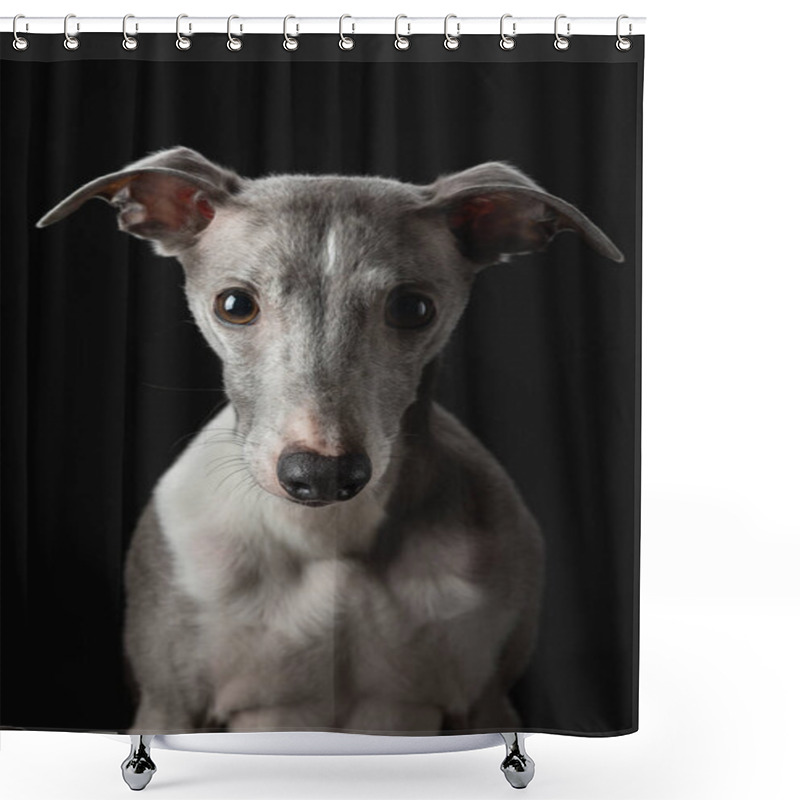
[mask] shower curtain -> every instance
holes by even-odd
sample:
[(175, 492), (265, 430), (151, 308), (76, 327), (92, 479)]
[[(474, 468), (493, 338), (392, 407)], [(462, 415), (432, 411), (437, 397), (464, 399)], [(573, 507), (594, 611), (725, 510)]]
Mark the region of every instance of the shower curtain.
[[(198, 34), (180, 51), (172, 34), (142, 35), (136, 50), (122, 49), (120, 34), (84, 34), (72, 52), (58, 35), (31, 35), (23, 52), (1, 35), (2, 235), (0, 245), (2, 454), (0, 728), (132, 732), (144, 701), (163, 706), (138, 719), (146, 731), (319, 730), (422, 735), (507, 731), (613, 736), (637, 730), (640, 424), (641, 194), (643, 36), (625, 53), (612, 36), (576, 36), (563, 52), (545, 35), (522, 36), (506, 51), (494, 35), (463, 36), (458, 49), (444, 49), (441, 36), (412, 36), (405, 51), (386, 35), (356, 35), (346, 51), (335, 35), (303, 35), (291, 51), (279, 35), (244, 35), (241, 49), (229, 50), (225, 34)], [(235, 561), (225, 548), (243, 532), (221, 524), (209, 540), (198, 509), (262, 501), (285, 518), (346, 519), (368, 531), (367, 544), (351, 554), (333, 522), (323, 555), (283, 541), (269, 518), (257, 523)], [(189, 476), (156, 512), (150, 501), (161, 478), (192, 449), (229, 399), (250, 429), (232, 433), (214, 481)], [(398, 426), (423, 449), (377, 474)], [(107, 175), (98, 185), (45, 228), (35, 224), (73, 192)], [(314, 354), (314, 342), (333, 342), (344, 329), (355, 330), (347, 350)], [(304, 393), (314, 370), (327, 372), (326, 401)], [(260, 714), (278, 677), (280, 702), (302, 710)], [(381, 712), (385, 705), (416, 701), (433, 713)], [(339, 424), (348, 426), (348, 447), (330, 445)], [(234, 584), (227, 593), (208, 588), (225, 573)], [(373, 497), (377, 516), (354, 513)], [(196, 253), (210, 285), (198, 287)], [(286, 455), (276, 483), (273, 454)], [(184, 699), (193, 713), (167, 711)]]

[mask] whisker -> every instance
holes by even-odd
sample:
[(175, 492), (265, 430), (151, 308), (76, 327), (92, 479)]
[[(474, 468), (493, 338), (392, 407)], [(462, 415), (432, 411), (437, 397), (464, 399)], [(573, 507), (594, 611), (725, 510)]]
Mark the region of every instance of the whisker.
[(219, 491), (224, 483), (232, 477), (245, 471), (249, 469), (246, 465), (236, 470), (235, 470), (230, 473), (220, 481), (215, 490), (215, 491)]
[(260, 488), (255, 482), (252, 477), (253, 476), (249, 473), (241, 478), (236, 488), (237, 490), (243, 486), (247, 487), (246, 488), (243, 497), (247, 497), (250, 491), (255, 488)]
[(206, 476), (210, 477), (220, 470), (229, 468), (238, 465), (248, 466), (240, 459), (235, 457), (235, 459), (231, 459), (217, 465), (206, 470)]
[(228, 462), (237, 461), (243, 461), (243, 453), (238, 453), (232, 454), (228, 453), (218, 457), (211, 459), (206, 463), (210, 464), (208, 465), (218, 463), (224, 461)]
[(203, 421), (203, 426), (209, 422), (224, 406), (228, 404), (229, 401), (227, 397), (223, 397), (222, 399), (215, 404), (206, 416)]
[(166, 391), (185, 392), (215, 392), (219, 393), (225, 391), (220, 387), (209, 388), (199, 387), (178, 387), (162, 385), (143, 381), (140, 385), (144, 387), (149, 388)]
[(203, 432), (204, 435), (210, 431), (210, 435), (198, 444), (205, 446), (217, 444), (221, 444), (226, 442), (241, 445), (246, 444), (246, 438), (243, 434), (231, 429), (220, 428), (218, 429), (205, 429)]

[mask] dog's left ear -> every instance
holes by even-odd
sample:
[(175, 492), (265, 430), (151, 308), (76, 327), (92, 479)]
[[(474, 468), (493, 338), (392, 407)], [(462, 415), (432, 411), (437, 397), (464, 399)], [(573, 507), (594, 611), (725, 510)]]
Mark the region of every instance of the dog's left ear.
[(542, 250), (558, 232), (567, 230), (576, 232), (600, 254), (616, 262), (624, 262), (624, 256), (605, 234), (580, 211), (565, 201), (546, 192), (519, 170), (501, 162), (489, 162), (439, 179), (427, 188), (429, 199), (423, 210), (443, 215), (463, 255), (480, 267), (506, 260), (510, 255)]
[(176, 147), (151, 154), (117, 172), (106, 175), (89, 182), (65, 199), (38, 221), (37, 227), (46, 227), (68, 216), (90, 199), (95, 197), (105, 200), (116, 209), (119, 229), (152, 242), (161, 255), (174, 255), (191, 245), (215, 216), (216, 210), (240, 190), (242, 182), (238, 175), (213, 163), (191, 148)]

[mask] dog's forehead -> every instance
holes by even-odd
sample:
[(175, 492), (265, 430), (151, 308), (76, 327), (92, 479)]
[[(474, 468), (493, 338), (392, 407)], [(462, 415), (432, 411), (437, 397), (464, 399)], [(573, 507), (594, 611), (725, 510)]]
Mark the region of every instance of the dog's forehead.
[(318, 294), (368, 298), (401, 282), (424, 281), (430, 274), (430, 230), (426, 215), (417, 213), (427, 203), (425, 188), (388, 179), (333, 176), (303, 176), (289, 175), (247, 181), (241, 191), (217, 209), (216, 217), (189, 257), (198, 269), (186, 269), (210, 291), (219, 291), (222, 283), (246, 282), (278, 301)]
[(413, 210), (419, 207), (421, 198), (417, 188), (389, 180), (363, 178), (287, 176), (256, 181), (236, 200), (244, 206), (245, 236), (251, 243), (265, 267), (282, 272), (322, 272), (344, 276), (361, 266), (380, 264), (389, 269), (400, 259), (409, 242), (410, 229), (414, 226)]
[(246, 204), (249, 223), (256, 229), (277, 230), (284, 242), (292, 238), (284, 235), (288, 229), (301, 227), (305, 235), (305, 244), (319, 244), (331, 226), (352, 230), (354, 242), (361, 237), (397, 229), (408, 218), (408, 214), (422, 202), (422, 192), (416, 187), (386, 179), (331, 176), (312, 177), (306, 176), (285, 176), (254, 181), (237, 199)]
[(425, 199), (425, 188), (388, 178), (365, 176), (319, 175), (281, 175), (271, 177), (247, 180), (237, 196), (255, 205), (276, 206), (288, 206), (298, 210), (304, 207), (345, 207), (360, 208), (365, 212), (380, 209), (382, 205), (403, 202), (414, 205)]

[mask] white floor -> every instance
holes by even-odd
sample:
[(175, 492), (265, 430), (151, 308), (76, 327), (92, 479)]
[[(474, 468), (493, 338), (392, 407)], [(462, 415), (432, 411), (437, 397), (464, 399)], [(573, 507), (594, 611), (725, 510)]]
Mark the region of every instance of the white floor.
[[(650, 601), (643, 610), (641, 731), (633, 736), (610, 739), (586, 739), (552, 736), (531, 736), (527, 745), (537, 764), (537, 774), (527, 793), (543, 800), (667, 800), (768, 797), (772, 800), (793, 800), (799, 795), (796, 762), (798, 740), (796, 715), (800, 705), (795, 644), (800, 603), (778, 598), (760, 603), (702, 600), (670, 607)], [(158, 771), (146, 791), (148, 796), (174, 799), (317, 798), (359, 800), (421, 798), (507, 798), (511, 790), (499, 770), (503, 747), (469, 752), (402, 756), (324, 756), (306, 757), (223, 755), (154, 750)], [(100, 735), (4, 731), (0, 743), (0, 796), (14, 800), (101, 800), (129, 796), (118, 769), (128, 747)]]

